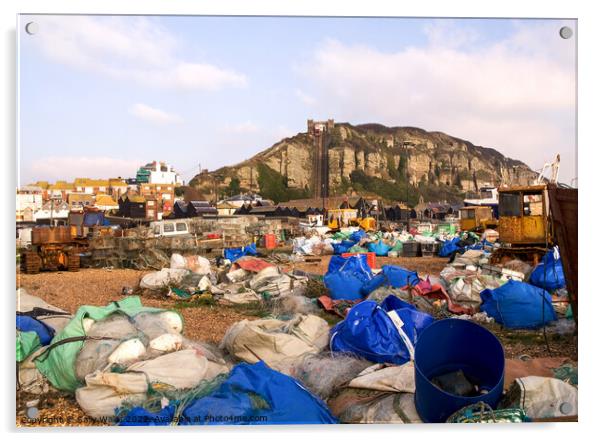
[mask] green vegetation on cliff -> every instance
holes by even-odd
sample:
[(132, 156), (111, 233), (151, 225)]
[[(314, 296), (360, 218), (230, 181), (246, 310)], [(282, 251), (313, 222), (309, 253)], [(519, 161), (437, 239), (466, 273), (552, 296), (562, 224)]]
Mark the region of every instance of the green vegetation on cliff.
[(260, 194), (265, 198), (273, 200), (275, 203), (284, 202), (293, 199), (301, 199), (309, 197), (309, 193), (308, 189), (289, 188), (287, 185), (287, 181), (286, 177), (267, 166), (267, 165), (259, 163), (257, 167), (258, 173), (258, 182), (260, 189)]

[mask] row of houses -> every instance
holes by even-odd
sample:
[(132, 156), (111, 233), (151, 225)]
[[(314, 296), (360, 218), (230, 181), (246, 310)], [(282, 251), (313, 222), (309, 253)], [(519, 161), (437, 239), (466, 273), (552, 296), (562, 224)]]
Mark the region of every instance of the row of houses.
[(52, 218), (56, 219), (67, 218), (69, 211), (81, 211), (85, 208), (90, 207), (96, 208), (105, 212), (119, 209), (118, 203), (110, 196), (106, 194), (98, 194), (72, 193), (68, 194), (65, 200), (56, 198), (44, 201), (40, 193), (18, 193), (16, 203), (16, 222), (43, 222)]
[(64, 214), (62, 208), (72, 211), (87, 207), (94, 207), (107, 212), (117, 211), (121, 212), (134, 213), (136, 217), (143, 217), (154, 220), (170, 215), (174, 208), (176, 188), (184, 183), (172, 166), (160, 161), (153, 161), (139, 168), (135, 179), (110, 178), (105, 179), (76, 178), (71, 182), (61, 180), (51, 183), (47, 181), (39, 181), (33, 184), (22, 187), (17, 191), (16, 212), (17, 222), (34, 221), (39, 217), (51, 212), (55, 218), (59, 218)]

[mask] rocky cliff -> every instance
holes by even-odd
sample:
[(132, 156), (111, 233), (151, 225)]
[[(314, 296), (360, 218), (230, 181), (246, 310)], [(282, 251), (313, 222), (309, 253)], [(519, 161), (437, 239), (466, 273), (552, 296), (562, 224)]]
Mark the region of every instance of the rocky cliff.
[[(353, 126), (347, 123), (337, 123), (325, 129), (324, 141), (327, 151), (327, 162), (329, 195), (339, 195), (343, 193), (369, 191), (390, 199), (403, 199), (401, 190), (412, 193), (411, 199), (416, 200), (421, 194), (427, 201), (439, 198), (460, 199), (464, 193), (484, 184), (527, 184), (537, 176), (526, 164), (506, 157), (494, 149), (476, 146), (469, 142), (440, 132), (431, 132), (411, 127), (387, 127), (377, 124), (368, 124)], [(266, 173), (281, 179), (283, 187), (294, 192), (297, 198), (300, 194), (311, 197), (316, 176), (316, 155), (315, 135), (310, 126), (307, 132), (282, 140), (251, 158), (238, 164), (195, 176), (189, 184), (211, 198), (216, 188), (220, 194), (239, 187), (243, 190), (268, 192)], [(405, 191), (406, 181), (409, 185)]]

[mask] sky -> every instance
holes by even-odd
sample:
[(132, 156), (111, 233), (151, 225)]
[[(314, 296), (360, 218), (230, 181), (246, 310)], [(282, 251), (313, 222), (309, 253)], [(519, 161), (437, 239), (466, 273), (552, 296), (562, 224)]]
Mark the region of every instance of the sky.
[[(560, 152), (560, 181), (576, 185), (576, 20), (271, 17), (107, 16), (20, 15), (18, 28), (19, 184), (58, 179), (134, 177), (138, 167), (152, 160), (168, 161), (188, 181), (202, 168), (212, 169), (241, 162), (286, 137), (306, 131), (306, 120), (334, 118), (338, 122), (383, 124), (390, 126), (411, 126), (444, 133), (495, 149), (538, 170)], [(575, 33), (569, 40), (560, 37), (559, 28), (569, 25)], [(24, 28), (31, 21), (38, 25), (32, 36)]]

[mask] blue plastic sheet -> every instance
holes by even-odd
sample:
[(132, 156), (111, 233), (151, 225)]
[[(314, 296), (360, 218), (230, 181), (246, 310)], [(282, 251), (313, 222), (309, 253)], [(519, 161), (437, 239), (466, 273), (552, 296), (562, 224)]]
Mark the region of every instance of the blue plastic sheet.
[(363, 299), (362, 289), (364, 285), (371, 280), (373, 276), (370, 268), (367, 263), (367, 257), (364, 253), (344, 258), (340, 256), (332, 256), (329, 266), (329, 270), (324, 277), (324, 284), (329, 291), (331, 299), (340, 300), (359, 300)]
[(460, 249), (459, 245), (460, 239), (459, 237), (455, 237), (451, 239), (444, 242), (442, 246), (440, 247), (439, 254), (440, 257), (448, 257), (452, 255), (452, 254)]
[(349, 252), (349, 249), (353, 247), (355, 243), (349, 240), (345, 240), (340, 243), (332, 243), (333, 251), (335, 255), (338, 255)]
[[(193, 401), (184, 409), (178, 422), (182, 425), (281, 424), (333, 424), (338, 422), (323, 401), (313, 395), (292, 378), (271, 369), (263, 362), (252, 364), (242, 363), (234, 367), (229, 377), (211, 394)], [(166, 407), (160, 413), (154, 414), (140, 408), (133, 408), (124, 419), (124, 425), (130, 420), (147, 418), (155, 423), (162, 421), (155, 416), (168, 417), (173, 414), (173, 410)], [(137, 425), (147, 425), (141, 422)]]
[(366, 232), (363, 230), (361, 229), (357, 231), (352, 233), (349, 237), (349, 241), (354, 242), (352, 243), (356, 244), (363, 238), (367, 236)]
[(367, 246), (368, 251), (373, 252), (378, 256), (387, 256), (387, 255), (391, 248), (389, 245), (387, 245), (381, 241), (380, 241), (376, 243), (369, 243)]
[(554, 249), (547, 252), (540, 263), (535, 268), (532, 272), (530, 278), (530, 283), (538, 287), (551, 291), (567, 287), (561, 260), (557, 250)]
[(543, 289), (523, 282), (510, 280), (499, 288), (482, 290), (480, 294), (482, 302), (480, 310), (485, 312), (497, 322), (508, 328), (521, 328), (534, 329), (557, 319), (552, 303), (551, 295)]
[(16, 315), (16, 329), (23, 332), (27, 332), (31, 331), (36, 332), (42, 346), (48, 345), (54, 336), (54, 329), (42, 322), (32, 317), (25, 315)]
[[(379, 305), (376, 301), (367, 300), (360, 303), (351, 308), (346, 318), (332, 329), (330, 345), (332, 351), (349, 352), (377, 363), (391, 363), (400, 365), (405, 363), (411, 359), (414, 347), (421, 332), (435, 320), (430, 315), (419, 311), (412, 305), (401, 300), (394, 296), (389, 296)], [(403, 324), (401, 328), (403, 335), (398, 329), (388, 313), (394, 310)]]
[(87, 212), (84, 216), (83, 225), (88, 227), (98, 225), (105, 225), (105, 217), (103, 212)]
[(241, 248), (228, 248), (224, 249), (224, 257), (232, 262), (234, 262), (240, 258), (247, 255), (256, 256), (257, 252), (256, 245), (253, 243)]
[(370, 281), (366, 282), (362, 288), (362, 295), (367, 296), (374, 290), (382, 286), (389, 286), (395, 288), (399, 288), (407, 286), (414, 286), (421, 282), (417, 273), (398, 266), (388, 265), (383, 265), (380, 273), (373, 277)]

